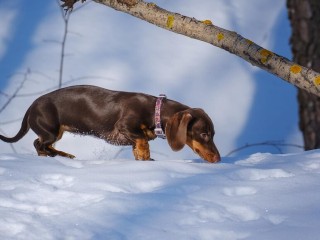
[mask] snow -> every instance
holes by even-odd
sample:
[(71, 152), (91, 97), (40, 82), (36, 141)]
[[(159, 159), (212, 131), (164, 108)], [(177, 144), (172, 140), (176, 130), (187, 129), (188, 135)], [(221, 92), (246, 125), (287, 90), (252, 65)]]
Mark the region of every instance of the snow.
[(145, 162), (129, 159), (67, 159), (59, 157), (53, 158), (38, 157), (31, 154), (0, 154), (0, 239), (110, 239), (115, 240), (130, 239), (211, 239), (292, 239), (317, 239), (319, 234), (320, 200), (320, 150), (295, 154), (275, 155), (268, 153), (258, 153), (245, 157), (223, 158), (220, 164), (209, 164), (199, 159), (185, 160), (162, 160)]
[[(162, 239), (170, 240), (207, 239), (263, 239), (318, 239), (320, 207), (319, 179), (320, 169), (320, 150), (294, 154), (278, 155), (260, 152), (250, 156), (224, 157), (220, 164), (210, 164), (198, 159), (192, 159), (197, 156), (188, 148), (174, 153), (165, 141), (158, 140), (150, 142), (154, 162), (140, 162), (133, 160), (131, 148), (112, 147), (99, 140), (67, 134), (55, 145), (58, 149), (75, 154), (78, 158), (74, 160), (62, 158), (45, 158), (36, 156), (32, 143), (37, 136), (30, 130), (25, 138), (14, 145), (16, 154), (8, 143), (0, 143), (0, 240), (39, 239), (105, 239), (109, 240)], [(289, 109), (296, 109), (296, 90), (289, 91), (270, 75), (262, 75), (259, 70), (230, 54), (206, 44), (161, 29), (108, 8), (92, 3), (72, 15), (70, 21), (64, 77), (64, 84), (92, 84), (111, 89), (142, 92), (155, 95), (166, 93), (168, 97), (190, 106), (204, 108), (214, 122), (216, 131), (215, 141), (222, 156), (244, 143), (259, 142), (272, 139), (298, 143), (302, 141), (294, 111)], [(20, 127), (20, 120), (8, 124), (4, 123), (21, 117), (36, 97), (34, 93), (57, 87), (57, 81), (60, 46), (51, 42), (62, 40), (63, 26), (60, 12), (55, 1), (51, 1), (43, 12), (45, 17), (39, 18), (34, 31), (26, 38), (31, 44), (16, 64), (8, 64), (6, 54), (12, 50), (11, 41), (17, 38), (21, 46), (17, 22), (24, 10), (1, 5), (0, 14), (3, 18), (0, 34), (0, 60), (14, 72), (24, 73), (27, 69), (31, 69), (28, 80), (19, 95), (32, 95), (14, 99), (1, 115), (1, 134), (12, 137)], [(280, 19), (286, 19), (285, 0), (247, 0), (245, 5), (236, 0), (205, 0), (199, 5), (197, 0), (183, 1), (158, 0), (156, 4), (169, 10), (200, 19), (210, 19), (218, 26), (237, 32), (266, 48), (276, 51), (288, 48), (288, 36), (280, 37), (290, 25)], [(10, 95), (15, 91), (23, 78), (23, 74), (13, 74), (2, 91)], [(268, 92), (281, 92), (283, 106)], [(0, 100), (0, 105), (7, 101), (3, 95)]]

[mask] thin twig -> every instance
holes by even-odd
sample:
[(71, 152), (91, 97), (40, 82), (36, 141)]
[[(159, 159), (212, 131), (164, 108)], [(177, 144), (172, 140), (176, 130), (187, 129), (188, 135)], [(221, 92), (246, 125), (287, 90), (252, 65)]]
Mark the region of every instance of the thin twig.
[[(18, 153), (17, 152), (13, 144), (14, 143), (9, 143), (11, 148), (14, 153)], [(0, 128), (0, 132), (4, 134), (6, 133)]]
[(0, 122), (0, 125), (4, 125), (13, 123), (17, 122), (21, 122), (23, 118), (21, 117), (19, 118), (10, 120), (2, 122)]
[[(107, 81), (112, 81), (115, 79), (105, 77), (93, 76), (87, 76), (83, 77), (80, 77), (72, 79), (63, 83), (62, 86), (69, 84), (73, 82), (88, 79), (103, 79)], [(31, 93), (21, 94), (16, 94), (15, 98), (24, 97), (29, 97), (42, 95), (56, 89), (56, 87), (52, 87), (41, 91)], [(19, 122), (23, 119), (21, 117), (19, 118), (6, 121), (0, 122), (0, 125), (4, 125), (9, 124), (16, 122)], [(48, 76), (39, 72), (37, 73), (40, 74), (47, 78), (51, 79), (53, 79)], [(33, 75), (36, 72), (32, 72)], [(5, 95), (9, 96), (8, 94)]]
[(4, 110), (11, 102), (17, 95), (18, 93), (22, 88), (28, 77), (28, 76), (30, 73), (31, 72), (29, 68), (24, 74), (24, 77), (20, 84), (17, 88), (13, 94), (13, 95), (10, 96), (6, 102), (0, 109), (0, 113), (2, 113)]
[[(62, 40), (61, 45), (60, 63), (59, 74), (58, 87), (59, 89), (62, 87), (63, 75), (64, 66), (65, 52), (67, 37), (68, 34), (69, 20), (72, 12), (70, 11), (66, 12), (61, 8), (59, 7), (63, 21), (64, 21), (64, 31)], [(58, 5), (60, 6), (60, 2), (61, 1), (57, 0)]]
[[(7, 101), (0, 109), (0, 113), (2, 113), (6, 107), (10, 104), (13, 99), (16, 98), (16, 97), (18, 93), (22, 88), (24, 84), (27, 81), (28, 77), (28, 76), (31, 72), (29, 68), (24, 74), (24, 77), (20, 84), (17, 88), (13, 94), (13, 95), (10, 96)], [(12, 143), (10, 143), (10, 147), (11, 147), (13, 152), (16, 153), (17, 153), (17, 152)]]
[[(87, 79), (103, 79), (108, 81), (112, 81), (115, 79), (105, 77), (93, 76), (87, 76), (83, 77), (80, 77), (72, 79), (63, 83), (62, 82), (62, 87), (69, 84), (73, 82), (79, 81)], [(56, 89), (56, 87), (52, 87), (41, 91), (30, 93), (21, 94), (17, 94), (16, 98), (17, 97), (25, 97), (36, 96), (44, 94)]]
[(2, 95), (6, 97), (10, 97), (8, 96), (10, 95), (4, 92), (0, 91), (0, 95)]
[(292, 147), (299, 148), (303, 149), (304, 147), (300, 145), (296, 144), (284, 143), (282, 143), (278, 141), (267, 141), (263, 142), (250, 144), (246, 144), (243, 146), (235, 149), (231, 151), (227, 154), (225, 155), (226, 157), (230, 156), (235, 153), (245, 149), (248, 148), (259, 146), (269, 146), (273, 147), (278, 150), (279, 153), (283, 153), (281, 147)]
[(78, 8), (74, 11), (66, 11), (62, 8), (61, 7), (60, 0), (56, 0), (57, 3), (59, 7), (63, 21), (64, 21), (64, 31), (62, 40), (60, 44), (61, 44), (60, 64), (59, 73), (59, 78), (58, 87), (59, 89), (62, 87), (64, 67), (64, 63), (66, 55), (65, 51), (66, 47), (67, 39), (69, 31), (69, 21), (72, 13), (76, 12), (78, 10), (88, 4), (89, 3), (84, 4), (80, 7)]

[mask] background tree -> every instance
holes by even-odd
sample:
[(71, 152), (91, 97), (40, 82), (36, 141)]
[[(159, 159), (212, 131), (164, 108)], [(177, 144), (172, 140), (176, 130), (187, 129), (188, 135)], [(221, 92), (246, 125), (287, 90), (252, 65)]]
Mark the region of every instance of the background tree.
[[(303, 66), (314, 69), (316, 71), (320, 71), (320, 0), (287, 0), (287, 3), (289, 18), (291, 22), (292, 30), (291, 42), (293, 55), (293, 60)], [(303, 90), (299, 89), (298, 94), (300, 124), (300, 128), (303, 134), (305, 149), (307, 150), (320, 148), (320, 98)]]

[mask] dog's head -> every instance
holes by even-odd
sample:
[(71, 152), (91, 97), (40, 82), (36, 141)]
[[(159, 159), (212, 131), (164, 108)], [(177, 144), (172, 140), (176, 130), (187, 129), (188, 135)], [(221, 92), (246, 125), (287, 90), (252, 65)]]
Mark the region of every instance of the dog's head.
[(213, 141), (213, 137), (215, 133), (212, 121), (206, 113), (201, 109), (195, 108), (191, 108), (186, 110), (175, 113), (169, 120), (166, 125), (165, 130), (168, 142), (173, 151), (177, 151), (181, 150), (184, 146), (186, 144), (195, 152), (202, 158), (210, 162), (215, 163), (220, 161), (220, 155)]

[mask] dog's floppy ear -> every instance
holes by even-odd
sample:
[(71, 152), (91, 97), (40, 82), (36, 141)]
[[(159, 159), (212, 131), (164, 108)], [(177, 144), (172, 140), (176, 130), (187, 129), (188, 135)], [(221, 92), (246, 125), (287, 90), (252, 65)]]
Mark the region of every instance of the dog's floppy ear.
[(188, 125), (192, 118), (192, 116), (189, 112), (185, 111), (181, 111), (173, 115), (166, 124), (165, 131), (167, 139), (168, 142), (173, 151), (178, 151), (182, 149), (186, 143), (187, 137), (187, 129)]

